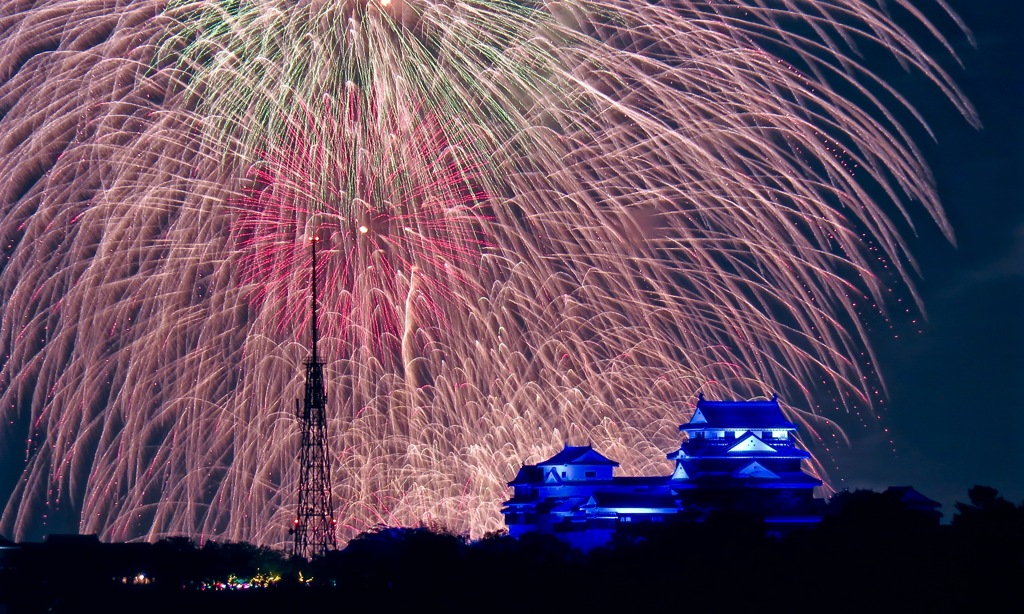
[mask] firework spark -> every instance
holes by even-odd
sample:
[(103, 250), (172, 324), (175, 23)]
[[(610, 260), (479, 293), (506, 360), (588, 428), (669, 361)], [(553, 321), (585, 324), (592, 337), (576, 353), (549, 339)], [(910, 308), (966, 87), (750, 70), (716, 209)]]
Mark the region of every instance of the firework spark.
[[(875, 0), (821, 0), (646, 3), (628, 0), (527, 3), (498, 1), (10, 0), (0, 15), (0, 154), (3, 255), (0, 396), (7, 429), (3, 461), (23, 468), (7, 499), (0, 530), (22, 540), (67, 516), (83, 531), (118, 541), (185, 535), (284, 546), (298, 477), (294, 399), (301, 393), (308, 299), (303, 239), (314, 232), (330, 234), (323, 260), (323, 340), (341, 541), (376, 525), (434, 525), (476, 536), (502, 528), (499, 506), (519, 465), (544, 459), (566, 442), (591, 443), (633, 475), (661, 473), (698, 392), (713, 398), (780, 394), (818, 452), (844, 437), (832, 415), (874, 405), (877, 384), (858, 302), (885, 306), (891, 283), (912, 293), (913, 263), (902, 239), (918, 208), (950, 235), (926, 167), (900, 118), (920, 121), (912, 106), (859, 62), (863, 50), (883, 51), (936, 88), (974, 122), (973, 111), (923, 42), (946, 45), (943, 30), (966, 31), (938, 1), (933, 22), (906, 1), (889, 2), (929, 38), (913, 37)], [(822, 392), (837, 402), (819, 411)]]

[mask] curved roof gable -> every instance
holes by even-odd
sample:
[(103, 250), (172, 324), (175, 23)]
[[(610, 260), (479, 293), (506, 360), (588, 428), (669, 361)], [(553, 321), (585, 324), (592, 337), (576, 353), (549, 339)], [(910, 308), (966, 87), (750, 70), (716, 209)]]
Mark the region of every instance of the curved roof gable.
[(769, 400), (751, 400), (747, 401), (737, 400), (709, 401), (700, 395), (696, 408), (689, 422), (679, 427), (682, 432), (703, 429), (717, 429), (730, 430), (734, 429), (751, 430), (779, 429), (795, 431), (797, 426), (786, 419), (780, 407), (776, 396)]
[(758, 452), (777, 453), (776, 449), (766, 443), (756, 436), (748, 434), (747, 436), (737, 442), (726, 451), (729, 453), (741, 453)]
[(570, 446), (566, 445), (559, 453), (547, 460), (537, 464), (537, 466), (568, 465), (594, 465), (618, 467), (619, 463), (608, 458), (593, 450), (591, 446)]
[(732, 473), (734, 477), (741, 478), (779, 479), (779, 476), (759, 463), (755, 461)]

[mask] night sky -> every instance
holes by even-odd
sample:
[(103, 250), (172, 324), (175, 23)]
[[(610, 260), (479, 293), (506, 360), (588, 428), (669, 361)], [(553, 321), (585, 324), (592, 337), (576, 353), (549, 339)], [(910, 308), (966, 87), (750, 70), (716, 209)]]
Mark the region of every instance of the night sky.
[(974, 34), (978, 48), (957, 44), (965, 69), (945, 63), (977, 109), (983, 126), (980, 131), (971, 127), (942, 99), (930, 105), (927, 94), (916, 93), (914, 99), (936, 128), (936, 143), (920, 143), (936, 177), (940, 196), (956, 236), (955, 246), (941, 236), (934, 224), (920, 224), (918, 236), (907, 240), (922, 272), (918, 284), (926, 312), (923, 323), (897, 322), (895, 330), (879, 331), (874, 345), (888, 394), (882, 414), (883, 429), (851, 433), (854, 445), (840, 452), (837, 488), (881, 490), (890, 485), (910, 485), (942, 504), (946, 522), (955, 514), (954, 502), (968, 502), (968, 489), (975, 484), (993, 487), (1017, 505), (1024, 501), (1024, 280), (1024, 152), (1021, 113), (1024, 109), (1024, 60), (1022, 4), (1014, 1), (958, 0), (952, 4)]

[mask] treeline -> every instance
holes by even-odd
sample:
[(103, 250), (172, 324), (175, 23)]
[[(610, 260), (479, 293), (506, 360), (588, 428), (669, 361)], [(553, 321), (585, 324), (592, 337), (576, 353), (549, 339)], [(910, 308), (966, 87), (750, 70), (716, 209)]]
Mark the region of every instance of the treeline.
[(476, 540), (425, 528), (383, 528), (360, 535), (343, 548), (309, 561), (250, 544), (209, 542), (200, 546), (186, 538), (170, 538), (151, 544), (103, 544), (75, 539), (23, 546), (0, 562), (0, 612), (180, 612), (295, 612), (316, 606), (330, 611), (380, 611), (551, 612), (572, 609), (641, 611), (653, 608), (685, 609), (689, 612), (763, 610), (861, 612), (865, 609), (939, 611), (979, 611), (1017, 603), (1017, 586), (1024, 576), (1024, 503), (1016, 506), (990, 487), (976, 486), (968, 491), (969, 503), (958, 503), (950, 523), (942, 524), (937, 514), (911, 505), (891, 494), (857, 490), (834, 495), (820, 524), (779, 536), (768, 531), (759, 517), (735, 513), (713, 513), (704, 523), (672, 523), (635, 527), (606, 546), (583, 553), (550, 536), (534, 534), (515, 539), (499, 533)]

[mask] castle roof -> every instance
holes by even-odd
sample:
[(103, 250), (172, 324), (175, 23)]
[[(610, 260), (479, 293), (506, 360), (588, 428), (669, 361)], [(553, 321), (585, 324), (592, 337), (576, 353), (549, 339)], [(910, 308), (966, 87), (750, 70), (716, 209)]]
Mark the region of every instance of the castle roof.
[(565, 445), (562, 451), (549, 459), (537, 464), (538, 467), (557, 465), (604, 465), (614, 467), (618, 467), (619, 463), (608, 458), (593, 450), (591, 446), (571, 446)]
[(543, 481), (547, 468), (559, 466), (588, 466), (592, 467), (601, 466), (611, 469), (618, 467), (619, 463), (608, 458), (593, 450), (592, 446), (571, 446), (565, 445), (563, 449), (552, 457), (535, 465), (523, 465), (519, 470), (516, 476), (512, 481), (507, 483), (508, 486), (513, 486), (538, 483)]
[(776, 396), (769, 400), (759, 400), (739, 401), (735, 400), (711, 401), (700, 396), (690, 422), (679, 427), (681, 431), (701, 430), (710, 428), (726, 430), (737, 429), (749, 430), (766, 429), (775, 429), (796, 430), (796, 426), (785, 418)]
[(774, 471), (761, 465), (754, 466), (747, 465), (730, 472), (704, 472), (691, 479), (676, 480), (672, 482), (672, 488), (676, 490), (687, 489), (756, 489), (760, 488), (777, 489), (809, 489), (821, 485), (823, 481), (800, 471)]

